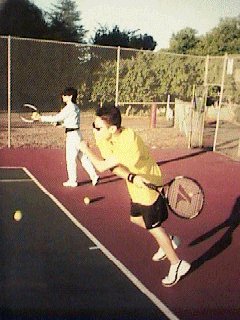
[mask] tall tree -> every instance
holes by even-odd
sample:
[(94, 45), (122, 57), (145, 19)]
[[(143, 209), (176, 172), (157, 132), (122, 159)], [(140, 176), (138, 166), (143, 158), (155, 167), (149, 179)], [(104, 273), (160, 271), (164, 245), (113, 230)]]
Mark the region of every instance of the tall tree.
[(52, 39), (62, 41), (66, 41), (84, 43), (84, 37), (87, 32), (84, 28), (80, 23), (81, 20), (79, 11), (77, 11), (77, 5), (75, 1), (71, 0), (58, 0), (58, 4), (54, 5), (52, 10), (49, 14), (49, 20), (50, 33), (49, 37)]
[(200, 38), (198, 43), (193, 50), (193, 54), (210, 55), (223, 55), (224, 53), (235, 54), (240, 54), (240, 15), (237, 17), (221, 19), (217, 27), (214, 28), (204, 36)]
[(121, 31), (119, 27), (116, 24), (111, 31), (107, 26), (100, 26), (95, 33), (94, 37), (91, 40), (92, 43), (96, 45), (113, 46), (115, 47), (118, 46), (125, 48), (131, 48), (149, 50), (154, 50), (157, 43), (153, 39), (153, 37), (146, 34), (142, 35), (136, 34), (138, 30), (130, 31), (125, 30)]
[(44, 38), (46, 34), (48, 29), (44, 17), (43, 12), (34, 4), (29, 0), (6, 0), (2, 5), (0, 9), (0, 35), (8, 35), (24, 37), (39, 38)]
[(112, 30), (109, 30), (107, 26), (100, 26), (95, 33), (94, 37), (91, 40), (92, 43), (96, 45), (113, 46), (129, 47), (128, 46), (129, 42), (130, 32), (125, 30), (121, 31), (120, 30), (118, 26), (114, 26)]
[(157, 44), (156, 41), (154, 41), (153, 37), (146, 34), (142, 35), (134, 36), (131, 36), (129, 44), (131, 48), (133, 48), (145, 50), (154, 50)]
[(169, 52), (170, 51), (176, 53), (183, 54), (187, 53), (197, 45), (198, 41), (197, 36), (196, 38), (197, 31), (191, 28), (188, 27), (181, 30), (175, 34), (173, 34), (170, 40)]
[(185, 53), (197, 55), (223, 55), (224, 53), (235, 54), (240, 54), (240, 15), (237, 17), (228, 17), (220, 20), (219, 24), (214, 28), (204, 35), (197, 37), (196, 34), (196, 30), (190, 28), (186, 28), (181, 30), (177, 33), (172, 35), (170, 40), (169, 51), (176, 53)]

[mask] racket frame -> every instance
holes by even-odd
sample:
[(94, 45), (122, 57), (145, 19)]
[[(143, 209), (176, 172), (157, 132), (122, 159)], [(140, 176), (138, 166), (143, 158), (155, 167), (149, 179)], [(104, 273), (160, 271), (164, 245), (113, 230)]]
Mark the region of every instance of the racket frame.
[[(203, 208), (205, 200), (205, 195), (202, 187), (197, 180), (187, 176), (176, 176), (176, 177), (172, 179), (168, 182), (160, 186), (152, 184), (153, 183), (146, 183), (145, 185), (151, 189), (157, 191), (165, 200), (168, 206), (175, 215), (183, 219), (191, 220), (192, 219), (198, 216), (201, 212)], [(201, 192), (202, 196), (202, 203), (201, 207), (197, 212), (196, 210), (196, 214), (191, 216), (184, 216), (176, 212), (174, 208), (171, 205), (168, 198), (168, 191), (171, 186), (175, 181), (179, 179), (183, 179), (184, 178), (188, 179), (190, 180), (196, 184)]]
[[(29, 107), (27, 108), (34, 110), (31, 112), (38, 112), (38, 111), (37, 107), (31, 104), (27, 103), (23, 104), (23, 107)], [(36, 122), (35, 120), (31, 119), (27, 119), (24, 117), (20, 115), (19, 115), (22, 121), (28, 123), (32, 123)]]

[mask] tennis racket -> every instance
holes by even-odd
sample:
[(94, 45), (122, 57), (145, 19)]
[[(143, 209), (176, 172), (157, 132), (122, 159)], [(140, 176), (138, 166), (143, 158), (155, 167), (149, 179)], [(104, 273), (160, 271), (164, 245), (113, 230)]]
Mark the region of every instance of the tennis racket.
[(175, 214), (179, 217), (187, 219), (192, 219), (198, 216), (202, 209), (204, 204), (204, 198), (205, 198), (203, 189), (197, 181), (191, 178), (183, 176), (177, 176), (165, 185), (161, 186), (157, 186), (150, 183), (146, 183), (146, 186), (160, 193), (166, 201), (171, 210)]
[(38, 111), (37, 107), (31, 104), (23, 104), (19, 111), (19, 116), (22, 121), (28, 123), (33, 123), (37, 121), (35, 120), (34, 119), (33, 121), (32, 116), (34, 112), (38, 113)]
[[(26, 123), (35, 123), (40, 121), (33, 119), (33, 114), (35, 113), (39, 113), (37, 114), (41, 115), (36, 106), (31, 104), (25, 103), (27, 104), (23, 104), (19, 111), (19, 115), (22, 121)], [(61, 122), (56, 122), (52, 123), (48, 123), (54, 126), (61, 126)]]

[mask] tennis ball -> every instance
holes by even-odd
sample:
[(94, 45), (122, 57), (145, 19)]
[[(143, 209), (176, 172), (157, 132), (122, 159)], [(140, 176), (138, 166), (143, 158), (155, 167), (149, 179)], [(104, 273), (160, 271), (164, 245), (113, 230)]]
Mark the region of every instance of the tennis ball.
[(84, 202), (87, 206), (90, 202), (90, 199), (88, 197), (84, 197)]
[(20, 210), (16, 210), (13, 217), (15, 221), (20, 221), (22, 218), (22, 212)]

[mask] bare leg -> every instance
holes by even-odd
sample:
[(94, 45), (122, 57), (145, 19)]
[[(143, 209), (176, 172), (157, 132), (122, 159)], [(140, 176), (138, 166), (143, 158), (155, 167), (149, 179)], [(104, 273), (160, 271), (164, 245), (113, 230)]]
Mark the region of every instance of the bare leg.
[[(179, 259), (174, 249), (173, 248), (172, 243), (168, 235), (163, 227), (158, 227), (156, 228), (150, 229), (148, 230), (150, 234), (154, 237), (158, 244), (164, 251), (167, 257), (171, 264), (175, 264), (179, 262)], [(131, 217), (131, 222), (132, 222), (142, 228), (146, 229), (144, 221), (142, 217), (138, 217)]]
[(130, 220), (131, 222), (139, 226), (139, 227), (143, 227), (142, 228), (146, 229), (144, 221), (142, 217), (143, 216), (136, 217), (132, 217), (131, 215)]
[(97, 175), (95, 169), (93, 165), (89, 159), (86, 155), (81, 153), (80, 151), (78, 155), (78, 156), (82, 164), (82, 166), (88, 174), (91, 179), (95, 178)]
[(172, 246), (172, 242), (169, 237), (169, 235), (168, 235), (163, 227), (159, 227), (155, 228), (148, 230), (152, 235), (155, 239), (161, 248), (162, 248), (171, 264), (175, 264), (179, 262), (179, 260), (180, 260)]

